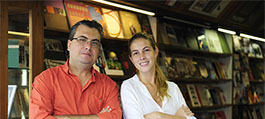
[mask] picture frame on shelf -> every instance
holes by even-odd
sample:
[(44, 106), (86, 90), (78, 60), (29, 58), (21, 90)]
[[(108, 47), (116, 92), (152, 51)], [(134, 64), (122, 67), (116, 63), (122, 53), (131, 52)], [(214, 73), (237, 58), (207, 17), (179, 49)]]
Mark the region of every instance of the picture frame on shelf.
[(14, 99), (16, 93), (17, 85), (8, 85), (8, 117), (9, 117), (13, 103)]

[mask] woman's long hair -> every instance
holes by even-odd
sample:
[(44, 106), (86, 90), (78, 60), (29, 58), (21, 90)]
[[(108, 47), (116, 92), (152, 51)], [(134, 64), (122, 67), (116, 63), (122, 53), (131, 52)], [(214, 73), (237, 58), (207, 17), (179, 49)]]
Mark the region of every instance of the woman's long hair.
[[(167, 81), (167, 78), (166, 77), (159, 66), (157, 62), (157, 60), (156, 58), (155, 65), (155, 76), (156, 80), (155, 81), (157, 88), (157, 93), (159, 97), (159, 100), (162, 101), (166, 95), (167, 98), (171, 98), (170, 97), (168, 93), (168, 85), (166, 81)], [(139, 38), (143, 38), (149, 41), (154, 51), (156, 48), (157, 47), (155, 42), (152, 36), (142, 32), (139, 33), (135, 34), (129, 41), (128, 45), (130, 57), (131, 57), (131, 52), (130, 48), (131, 44), (134, 40)]]

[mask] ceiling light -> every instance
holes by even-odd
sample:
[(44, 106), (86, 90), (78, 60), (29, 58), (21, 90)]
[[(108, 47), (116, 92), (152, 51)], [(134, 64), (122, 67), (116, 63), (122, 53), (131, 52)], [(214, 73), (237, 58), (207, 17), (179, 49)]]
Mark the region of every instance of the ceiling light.
[(135, 8), (128, 6), (123, 5), (111, 2), (103, 0), (91, 0), (93, 1), (108, 5), (120, 8), (132, 11), (144, 14), (152, 16), (156, 15), (155, 14), (154, 12), (150, 12), (148, 11)]
[(218, 31), (230, 34), (234, 35), (235, 34), (237, 33), (234, 31), (221, 28), (218, 28)]
[(241, 37), (250, 38), (251, 39), (260, 41), (265, 42), (265, 39), (264, 38), (256, 37), (254, 36), (241, 33), (240, 34)]
[(8, 31), (8, 34), (16, 35), (25, 36), (30, 36), (30, 34), (28, 33), (18, 32), (12, 31)]

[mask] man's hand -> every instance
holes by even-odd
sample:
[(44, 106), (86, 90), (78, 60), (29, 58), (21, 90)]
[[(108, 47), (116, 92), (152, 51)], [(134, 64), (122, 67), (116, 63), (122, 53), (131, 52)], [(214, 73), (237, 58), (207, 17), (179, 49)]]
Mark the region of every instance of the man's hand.
[(180, 109), (176, 112), (176, 115), (181, 116), (194, 116), (194, 112), (193, 114), (192, 111), (186, 106), (182, 105)]
[(108, 105), (107, 107), (102, 109), (100, 113), (109, 112), (111, 111), (111, 109)]

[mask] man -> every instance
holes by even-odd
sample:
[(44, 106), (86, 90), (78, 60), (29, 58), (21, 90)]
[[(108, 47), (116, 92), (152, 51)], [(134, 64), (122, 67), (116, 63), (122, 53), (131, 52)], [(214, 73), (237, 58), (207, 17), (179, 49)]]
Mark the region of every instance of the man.
[(59, 66), (45, 70), (39, 75), (35, 79), (33, 85), (33, 89), (31, 93), (30, 100), (29, 113), (30, 119), (78, 119), (121, 119), (122, 114), (120, 106), (120, 102), (118, 98), (119, 92), (116, 83), (104, 74), (101, 74), (94, 69), (93, 66), (97, 59), (100, 51), (100, 40), (103, 36), (102, 30), (102, 26), (95, 21), (83, 20), (75, 24), (70, 30), (69, 39), (67, 43), (67, 49), (69, 52), (69, 58), (64, 65)]

